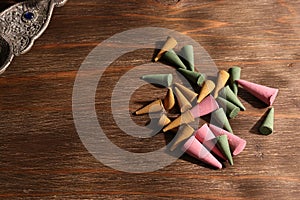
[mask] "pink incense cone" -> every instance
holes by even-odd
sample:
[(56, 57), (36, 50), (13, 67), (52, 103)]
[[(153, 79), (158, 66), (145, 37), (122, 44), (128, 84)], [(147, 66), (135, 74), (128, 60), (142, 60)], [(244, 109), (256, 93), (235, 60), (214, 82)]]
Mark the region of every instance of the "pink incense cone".
[(192, 156), (206, 163), (219, 169), (223, 168), (222, 167), (222, 165), (204, 146), (194, 137), (196, 136), (191, 136), (185, 143), (182, 148), (183, 151)]
[(242, 86), (243, 88), (256, 97), (268, 105), (272, 105), (273, 103), (274, 102), (279, 90), (274, 88), (272, 88), (265, 86), (253, 83), (243, 80), (237, 80), (238, 84)]
[(215, 139), (216, 138), (214, 134), (211, 131), (207, 125), (208, 124), (205, 124), (195, 132), (195, 136), (207, 149), (211, 151), (224, 160), (228, 160), (226, 158), (217, 147), (216, 142), (212, 139)]
[(218, 104), (212, 95), (209, 95), (199, 103), (190, 110), (190, 111), (194, 117), (195, 118), (203, 116), (208, 114), (218, 109), (219, 108)]
[(225, 130), (211, 124), (210, 123), (209, 127), (214, 134), (216, 136), (225, 135), (223, 134), (227, 135), (229, 144), (231, 148), (232, 152), (233, 155), (235, 156), (242, 152), (244, 149), (246, 145), (246, 141), (235, 135)]

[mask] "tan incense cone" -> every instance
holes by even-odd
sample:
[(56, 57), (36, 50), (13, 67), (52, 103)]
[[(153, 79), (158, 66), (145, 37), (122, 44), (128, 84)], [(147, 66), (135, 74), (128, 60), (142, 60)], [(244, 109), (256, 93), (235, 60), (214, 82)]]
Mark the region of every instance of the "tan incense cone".
[(173, 151), (177, 148), (179, 144), (186, 140), (193, 135), (194, 131), (194, 129), (190, 126), (187, 124), (183, 125), (179, 128), (179, 129), (174, 139), (174, 141), (170, 148), (171, 151)]
[(163, 132), (165, 132), (177, 127), (183, 124), (187, 124), (194, 121), (194, 117), (193, 116), (190, 112), (191, 111), (188, 111), (184, 113), (173, 121), (166, 127), (163, 130)]
[(203, 85), (197, 101), (197, 103), (199, 103), (214, 90), (215, 86), (214, 82), (210, 80), (206, 80)]
[(191, 104), (181, 92), (176, 86), (174, 89), (176, 97), (177, 100), (180, 108), (180, 110), (182, 113), (186, 111), (191, 108), (192, 108), (192, 105)]
[(158, 122), (158, 125), (161, 127), (163, 127), (171, 123), (171, 120), (164, 114), (162, 114)]
[(218, 74), (217, 84), (214, 92), (214, 98), (217, 98), (218, 96), (219, 91), (224, 87), (230, 76), (230, 74), (224, 70), (220, 70)]
[(198, 94), (186, 87), (178, 83), (173, 84), (177, 87), (186, 98), (188, 101), (193, 102), (196, 98), (198, 95)]
[(167, 111), (172, 109), (175, 105), (175, 99), (172, 88), (170, 87), (169, 86), (167, 94), (163, 101), (163, 103), (164, 107)]
[(164, 53), (172, 49), (177, 45), (177, 41), (172, 37), (168, 37), (165, 43), (162, 48), (154, 59), (155, 63), (156, 62), (161, 58)]
[(160, 99), (157, 100), (149, 104), (135, 112), (136, 115), (140, 115), (150, 113), (157, 112), (165, 110), (164, 109), (162, 102)]

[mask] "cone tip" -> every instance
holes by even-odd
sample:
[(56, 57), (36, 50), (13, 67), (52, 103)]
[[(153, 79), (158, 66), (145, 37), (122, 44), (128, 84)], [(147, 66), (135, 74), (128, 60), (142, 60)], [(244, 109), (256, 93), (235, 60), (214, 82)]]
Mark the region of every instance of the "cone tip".
[(168, 126), (164, 128), (163, 127), (163, 132), (168, 132), (166, 131), (172, 130), (168, 128)]
[(230, 119), (231, 117), (231, 119), (236, 117), (240, 111), (240, 108), (239, 107), (235, 107), (229, 114), (230, 115), (228, 115)]
[(222, 165), (219, 161), (218, 163), (217, 161), (216, 166), (218, 169), (222, 169), (223, 166)]
[(270, 97), (269, 104), (271, 106), (272, 106), (278, 94), (279, 90), (280, 89), (275, 89), (274, 92), (274, 94)]

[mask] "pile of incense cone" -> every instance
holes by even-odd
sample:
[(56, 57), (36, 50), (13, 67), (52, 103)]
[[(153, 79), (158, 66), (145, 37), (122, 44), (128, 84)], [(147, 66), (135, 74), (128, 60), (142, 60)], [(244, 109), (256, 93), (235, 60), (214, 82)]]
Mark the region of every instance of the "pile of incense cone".
[[(236, 118), (240, 111), (247, 111), (238, 96), (238, 90), (240, 86), (265, 104), (268, 110), (264, 115), (264, 119), (259, 129), (259, 134), (268, 135), (273, 132), (274, 118), (274, 107), (272, 107), (279, 90), (240, 79), (241, 75), (241, 68), (236, 66), (232, 67), (228, 71), (220, 70), (217, 75), (216, 81), (209, 80), (205, 74), (195, 71), (193, 46), (189, 45), (183, 47), (180, 52), (180, 56), (172, 49), (177, 46), (177, 41), (172, 37), (168, 37), (164, 45), (154, 59), (155, 62), (162, 61), (172, 66), (187, 79), (190, 84), (189, 87), (178, 83), (173, 83), (173, 74), (152, 74), (141, 77), (144, 81), (167, 88), (167, 92), (164, 99), (157, 99), (148, 105), (136, 111), (135, 114), (139, 115), (153, 113), (158, 113), (157, 125), (163, 127), (162, 132), (176, 133), (169, 150), (172, 151), (178, 149), (203, 162), (217, 169), (221, 169), (226, 162), (233, 166), (233, 157), (238, 155), (245, 149), (246, 141), (233, 133), (230, 123), (230, 119)], [(204, 118), (210, 115), (210, 122), (198, 127), (192, 127), (193, 122), (198, 118)], [(170, 120), (167, 114), (176, 110), (179, 116), (174, 119)], [(192, 89), (199, 88), (199, 90)]]

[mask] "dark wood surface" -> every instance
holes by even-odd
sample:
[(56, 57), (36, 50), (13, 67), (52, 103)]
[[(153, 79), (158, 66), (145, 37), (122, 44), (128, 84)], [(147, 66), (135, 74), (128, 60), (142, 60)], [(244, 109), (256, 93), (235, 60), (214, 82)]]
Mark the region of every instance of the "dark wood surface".
[[(292, 0), (265, 1), (261, 0), (247, 1), (152, 0), (121, 0), (117, 1), (101, 0), (70, 0), (63, 8), (57, 8), (49, 27), (30, 52), (15, 59), (10, 67), (0, 78), (0, 199), (7, 199), (298, 199), (300, 195), (299, 155), (300, 131), (299, 125), (300, 91), (299, 87), (300, 51), (300, 1)], [(248, 109), (231, 122), (236, 134), (247, 140), (246, 150), (234, 159), (235, 164), (220, 170), (214, 170), (188, 157), (184, 156), (165, 168), (152, 173), (136, 174), (120, 172), (105, 166), (98, 161), (85, 149), (75, 129), (72, 113), (72, 91), (76, 73), (84, 59), (97, 44), (115, 34), (129, 29), (148, 26), (165, 27), (186, 34), (201, 44), (209, 53), (220, 69), (227, 69), (234, 65), (242, 66), (242, 79), (279, 88), (280, 93), (275, 103), (275, 133), (268, 136), (258, 135), (255, 125), (266, 109), (251, 96), (242, 90), (243, 102)], [(106, 75), (99, 85), (97, 96), (97, 110), (99, 121), (113, 142), (125, 149), (140, 152), (151, 151), (164, 144), (166, 138), (161, 133), (152, 139), (143, 140), (126, 137), (111, 120), (110, 98), (113, 87), (122, 75), (133, 66), (149, 62), (153, 52), (146, 50), (122, 57), (106, 71)], [(136, 95), (140, 100), (149, 101), (163, 92), (149, 85), (140, 89)], [(1, 11), (18, 1), (5, 0), (0, 3)], [(130, 112), (140, 108), (144, 103), (131, 101)], [(141, 116), (139, 123), (144, 123), (147, 118)]]

